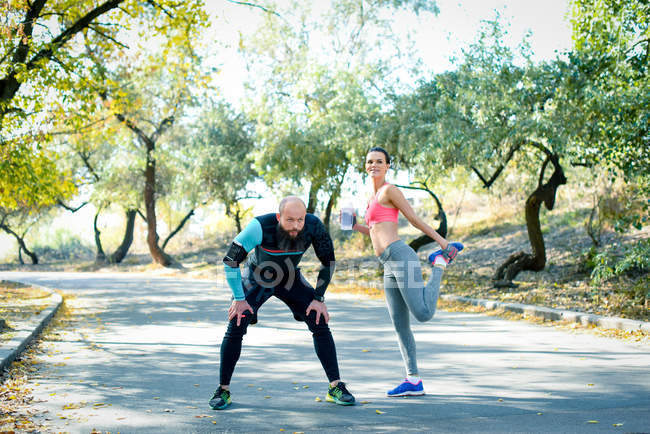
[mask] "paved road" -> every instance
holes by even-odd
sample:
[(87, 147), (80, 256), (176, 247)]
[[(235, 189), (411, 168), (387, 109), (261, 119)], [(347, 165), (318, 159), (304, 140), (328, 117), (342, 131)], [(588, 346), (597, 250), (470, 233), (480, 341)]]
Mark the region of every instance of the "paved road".
[(135, 274), (35, 273), (3, 273), (0, 278), (44, 285), (75, 295), (85, 316), (76, 329), (62, 333), (59, 340), (47, 343), (48, 353), (40, 356), (40, 376), (30, 381), (38, 410), (45, 410), (53, 431), (88, 433), (94, 428), (115, 433), (256, 432), (412, 431), (435, 432), (650, 432), (650, 348), (587, 334), (575, 334), (523, 322), (514, 322), (476, 314), (439, 312), (433, 322), (415, 325), (421, 372), (428, 395), (416, 398), (385, 398), (384, 391), (402, 379), (403, 370), (394, 335), (383, 303), (329, 295), (330, 323), (337, 346), (342, 375), (361, 404), (348, 408), (324, 402), (326, 380), (313, 351), (312, 340), (303, 323), (296, 322), (282, 303), (272, 298), (260, 311), (260, 324), (250, 327), (232, 385), (234, 403), (228, 411), (214, 412), (206, 405), (217, 383), (219, 345), (225, 329), (225, 312), (229, 303), (229, 292), (214, 282), (153, 277)]

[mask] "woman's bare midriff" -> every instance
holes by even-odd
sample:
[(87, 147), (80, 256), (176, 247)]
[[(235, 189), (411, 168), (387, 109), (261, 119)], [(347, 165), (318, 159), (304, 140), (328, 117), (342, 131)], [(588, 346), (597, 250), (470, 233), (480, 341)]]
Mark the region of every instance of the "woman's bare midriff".
[(389, 221), (375, 223), (369, 230), (369, 232), (375, 254), (379, 256), (383, 253), (387, 246), (399, 239), (397, 232), (398, 231), (398, 227), (397, 223)]

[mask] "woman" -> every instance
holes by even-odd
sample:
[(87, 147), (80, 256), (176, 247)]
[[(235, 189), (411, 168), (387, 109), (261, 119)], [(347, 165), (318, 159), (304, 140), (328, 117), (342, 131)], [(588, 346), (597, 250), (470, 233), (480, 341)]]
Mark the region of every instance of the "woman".
[[(374, 188), (374, 195), (369, 201), (365, 216), (366, 226), (355, 222), (353, 229), (370, 236), (374, 251), (384, 268), (384, 288), (388, 310), (397, 334), (401, 353), (406, 367), (407, 377), (399, 386), (387, 392), (387, 396), (424, 395), (423, 385), (418, 373), (415, 342), (410, 326), (409, 311), (421, 322), (428, 321), (434, 316), (438, 299), (441, 279), (445, 266), (452, 261), (463, 247), (461, 243), (450, 243), (416, 215), (414, 211), (402, 193), (397, 187), (386, 182), (385, 178), (390, 166), (390, 157), (387, 151), (380, 147), (372, 147), (367, 154), (365, 167)], [(431, 277), (425, 286), (418, 257), (415, 252), (398, 237), (398, 215), (399, 211), (414, 226), (437, 242), (443, 248), (429, 255), (429, 259), (433, 266)]]

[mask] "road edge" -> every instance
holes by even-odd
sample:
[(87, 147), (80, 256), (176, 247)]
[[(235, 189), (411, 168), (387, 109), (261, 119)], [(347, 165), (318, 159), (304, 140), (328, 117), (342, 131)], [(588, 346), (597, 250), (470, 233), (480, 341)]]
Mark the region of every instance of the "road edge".
[(49, 288), (38, 285), (30, 284), (27, 285), (41, 289), (50, 293), (48, 301), (48, 306), (21, 328), (15, 331), (14, 337), (8, 342), (0, 344), (0, 376), (4, 375), (5, 371), (9, 368), (12, 362), (18, 358), (25, 349), (40, 333), (56, 313), (60, 307), (63, 301), (63, 297)]
[(489, 310), (494, 310), (501, 309), (525, 315), (529, 315), (546, 319), (552, 321), (565, 321), (579, 323), (583, 325), (592, 325), (608, 329), (615, 329), (629, 331), (642, 331), (650, 334), (650, 322), (629, 319), (618, 317), (611, 317), (566, 310), (557, 309), (539, 306), (516, 303), (502, 302), (484, 299), (478, 299), (450, 294), (444, 294), (439, 297), (446, 301), (458, 302), (477, 306), (481, 306)]

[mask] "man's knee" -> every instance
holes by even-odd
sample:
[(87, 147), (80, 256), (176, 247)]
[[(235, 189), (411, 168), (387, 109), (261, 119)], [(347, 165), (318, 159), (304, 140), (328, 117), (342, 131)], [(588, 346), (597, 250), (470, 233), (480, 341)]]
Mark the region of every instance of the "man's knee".
[(237, 324), (237, 319), (235, 318), (230, 321), (227, 329), (225, 335), (226, 338), (241, 338), (247, 333), (248, 319), (242, 318), (238, 327)]
[(318, 324), (316, 324), (315, 312), (311, 312), (309, 316), (307, 317), (305, 321), (307, 324), (310, 331), (315, 335), (323, 335), (330, 334), (331, 332), (328, 325), (323, 316), (320, 317)]

